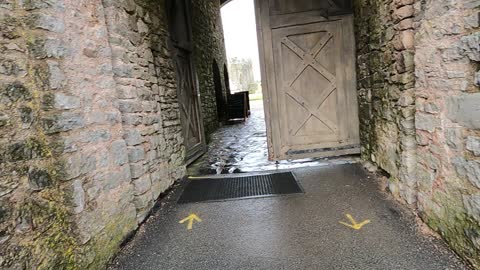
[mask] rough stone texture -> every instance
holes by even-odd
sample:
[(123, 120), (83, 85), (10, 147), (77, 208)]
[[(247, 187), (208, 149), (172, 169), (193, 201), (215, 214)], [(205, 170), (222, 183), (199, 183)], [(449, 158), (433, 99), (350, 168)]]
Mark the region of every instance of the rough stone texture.
[[(67, 92), (59, 65), (66, 53), (64, 45), (58, 38), (64, 33), (66, 27), (62, 18), (66, 11), (64, 4), (58, 1), (22, 1), (6, 0), (0, 2), (0, 269), (51, 269), (52, 265), (67, 269), (73, 265), (77, 248), (74, 230), (73, 210), (69, 205), (73, 198), (72, 183), (63, 181), (67, 173), (63, 153), (63, 135), (82, 126), (83, 119), (74, 114), (68, 114), (70, 108), (56, 105), (54, 95)], [(64, 103), (70, 105), (78, 103), (71, 100)]]
[[(418, 171), (425, 173), (418, 174), (418, 208), (423, 219), (443, 236), (457, 252), (470, 261), (476, 268), (480, 268), (480, 215), (479, 208), (480, 180), (479, 137), (480, 95), (478, 85), (475, 85), (475, 77), (478, 72), (480, 57), (480, 44), (478, 24), (480, 8), (480, 0), (440, 1), (420, 1), (416, 4), (418, 25), (415, 36), (416, 99), (417, 137), (422, 139), (423, 143), (418, 148)], [(435, 104), (434, 110), (429, 104)]]
[(355, 5), (356, 34), (358, 55), (357, 64), (360, 110), (362, 149), (362, 158), (373, 162), (390, 174), (389, 190), (402, 200), (417, 208), (424, 221), (443, 236), (456, 251), (472, 263), (475, 267), (480, 268), (480, 231), (478, 201), (480, 190), (479, 132), (480, 96), (478, 85), (479, 51), (480, 46), (478, 25), (480, 0), (461, 0), (457, 1), (443, 0), (356, 0)]
[[(164, 0), (93, 0), (89, 1), (55, 0), (26, 1), (0, 0), (0, 244), (0, 269), (100, 269), (114, 255), (121, 242), (145, 219), (159, 195), (185, 174), (184, 151), (174, 67), (168, 44), (169, 39)], [(192, 11), (196, 15), (196, 38), (205, 44), (195, 46), (196, 63), (199, 74), (206, 122), (212, 129), (217, 125), (216, 111), (208, 108), (216, 108), (211, 66), (214, 59), (222, 65), (225, 61), (218, 2), (196, 1)], [(204, 38), (201, 31), (208, 32)]]
[[(416, 201), (414, 190), (416, 185), (415, 172), (416, 157), (415, 152), (416, 147), (415, 136), (415, 103), (414, 88), (415, 84), (414, 69), (414, 51), (413, 44), (414, 12), (413, 1), (387, 0), (354, 0), (357, 50), (357, 70), (360, 112), (360, 133), (362, 144), (362, 159), (371, 160), (391, 175), (389, 186), (394, 193), (410, 204)], [(429, 129), (429, 125), (419, 117), (420, 124)]]
[(104, 0), (109, 39), (112, 52), (113, 71), (116, 84), (116, 91), (118, 99), (118, 106), (122, 120), (122, 126), (125, 142), (123, 147), (119, 149), (117, 157), (123, 155), (127, 158), (133, 185), (134, 201), (138, 223), (144, 220), (160, 193), (166, 190), (174, 181), (184, 175), (183, 154), (184, 149), (179, 116), (174, 67), (169, 50), (167, 46), (169, 38), (167, 20), (163, 1), (116, 1)]
[(227, 95), (225, 84), (224, 71), (227, 63), (220, 12), (220, 0), (196, 0), (192, 2), (192, 25), (194, 48), (193, 53), (196, 71), (198, 77), (202, 108), (202, 112), (205, 131), (207, 138), (219, 125), (219, 121), (217, 113), (216, 100), (213, 75), (213, 65), (214, 59), (218, 66), (221, 74), (223, 94), (226, 101)]

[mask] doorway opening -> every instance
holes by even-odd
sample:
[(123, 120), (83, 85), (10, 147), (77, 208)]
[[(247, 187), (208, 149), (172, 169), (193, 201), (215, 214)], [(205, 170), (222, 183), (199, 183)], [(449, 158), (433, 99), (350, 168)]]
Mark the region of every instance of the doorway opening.
[(216, 60), (213, 60), (212, 66), (214, 85), (216, 102), (217, 112), (219, 122), (223, 122), (226, 121), (226, 113), (225, 115), (226, 110), (225, 106), (226, 104), (225, 99), (223, 93), (221, 76), (220, 69)]
[[(222, 126), (211, 135), (207, 152), (188, 168), (190, 175), (198, 175), (221, 174), (262, 171), (332, 164), (330, 158), (304, 158), (293, 160), (286, 159), (281, 161), (269, 160), (269, 148), (267, 136), (267, 128), (264, 104), (264, 95), (261, 80), (261, 65), (257, 32), (257, 17), (254, 0), (232, 0), (226, 2), (221, 9), (221, 14), (228, 66), (224, 65), (222, 69), (214, 62), (212, 67), (219, 118), (224, 117), (226, 125)], [(357, 161), (350, 156), (333, 159), (335, 163)], [(222, 82), (227, 94), (225, 100), (221, 95)], [(309, 47), (316, 37), (308, 37), (306, 43)], [(223, 73), (223, 82), (218, 76)], [(272, 118), (267, 118), (270, 123)]]

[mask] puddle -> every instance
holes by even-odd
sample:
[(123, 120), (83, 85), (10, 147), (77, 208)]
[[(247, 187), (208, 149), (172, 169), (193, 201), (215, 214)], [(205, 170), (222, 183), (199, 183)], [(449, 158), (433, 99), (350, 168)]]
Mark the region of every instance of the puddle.
[(194, 176), (216, 174), (247, 173), (257, 171), (283, 170), (303, 167), (324, 166), (335, 164), (339, 164), (354, 163), (359, 161), (358, 156), (350, 156), (335, 158), (321, 158), (315, 159), (309, 158), (294, 160), (289, 160), (276, 162), (268, 160), (268, 156), (266, 136), (266, 131), (262, 101), (251, 101), (251, 116), (247, 121), (228, 125), (222, 127), (212, 134), (211, 141), (205, 154), (188, 167), (188, 174)]

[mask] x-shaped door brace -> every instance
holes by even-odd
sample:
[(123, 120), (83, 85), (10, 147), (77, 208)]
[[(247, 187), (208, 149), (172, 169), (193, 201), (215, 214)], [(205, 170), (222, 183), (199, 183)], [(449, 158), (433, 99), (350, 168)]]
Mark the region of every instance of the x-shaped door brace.
[[(307, 53), (299, 47), (287, 37), (282, 38), (282, 43), (299, 56), (302, 60), (292, 78), (286, 82), (286, 86), (285, 93), (305, 108), (310, 113), (307, 117), (301, 121), (297, 122), (298, 124), (290, 130), (290, 134), (296, 135), (298, 132), (312, 116), (314, 116), (327, 126), (332, 132), (336, 133), (338, 130), (336, 124), (323, 115), (321, 113), (318, 108), (323, 104), (328, 97), (336, 88), (336, 77), (332, 74), (315, 59), (318, 54), (332, 38), (332, 34), (327, 31), (327, 34), (320, 39), (311, 50)], [(292, 89), (293, 84), (308, 66), (312, 66), (316, 70), (328, 80), (330, 84), (320, 95), (318, 104), (312, 104), (312, 102), (307, 100)]]
[[(191, 119), (192, 115), (191, 115), (193, 107), (195, 106), (194, 100), (189, 100), (189, 96), (188, 89), (189, 85), (184, 81), (182, 81), (180, 85), (181, 89), (181, 90), (185, 96), (184, 104), (181, 102), (181, 104), (180, 105), (185, 114), (185, 116), (187, 123), (185, 138), (185, 140), (188, 140), (190, 133), (190, 129), (192, 129), (192, 134), (194, 134), (196, 128)], [(185, 102), (188, 106), (189, 104), (188, 108), (186, 108), (185, 103), (184, 105)], [(183, 75), (188, 76), (187, 72)], [(185, 70), (182, 71), (185, 72)]]

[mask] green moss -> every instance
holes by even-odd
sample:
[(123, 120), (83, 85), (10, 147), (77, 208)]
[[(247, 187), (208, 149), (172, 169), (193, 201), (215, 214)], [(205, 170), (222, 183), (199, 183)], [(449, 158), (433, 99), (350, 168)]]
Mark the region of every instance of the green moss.
[(438, 214), (434, 214), (431, 210), (427, 210), (421, 215), (423, 219), (429, 227), (436, 231), (446, 240), (450, 247), (463, 257), (467, 259), (476, 269), (480, 269), (480, 249), (476, 248), (471, 239), (480, 237), (480, 225), (474, 220), (466, 214), (460, 199), (456, 200), (451, 199), (455, 197), (444, 193), (436, 192), (434, 195), (434, 199), (444, 209)]
[(86, 248), (83, 253), (82, 258), (82, 262), (79, 263), (82, 269), (100, 269), (105, 267), (105, 266), (118, 251), (121, 244), (125, 239), (126, 236), (135, 229), (137, 225), (134, 219), (128, 219), (120, 217), (109, 222), (105, 227), (101, 234), (96, 236)]

